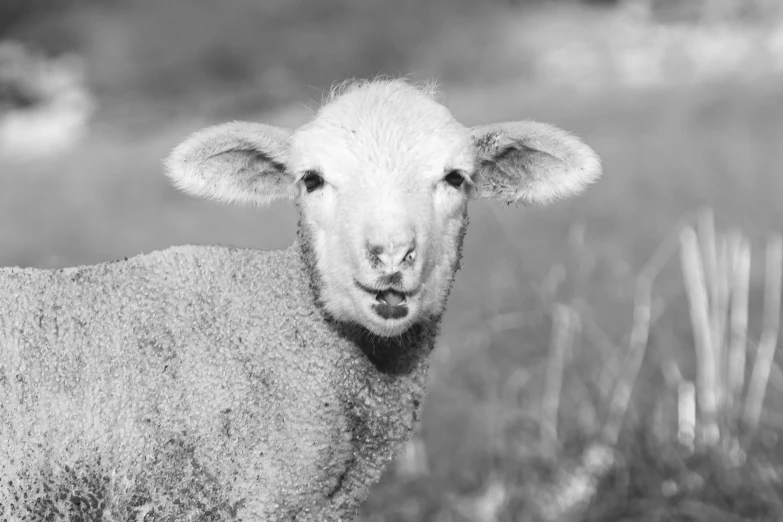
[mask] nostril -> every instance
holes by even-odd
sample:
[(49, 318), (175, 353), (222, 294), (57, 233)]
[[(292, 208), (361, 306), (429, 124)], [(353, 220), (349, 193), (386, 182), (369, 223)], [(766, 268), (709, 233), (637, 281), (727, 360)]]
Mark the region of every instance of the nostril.
[(367, 256), (373, 266), (378, 267), (381, 265), (391, 268), (395, 268), (401, 265), (412, 265), (416, 258), (416, 240), (398, 241), (375, 242), (367, 240), (365, 244)]
[(367, 250), (374, 256), (379, 256), (384, 253), (384, 249), (382, 246), (378, 245), (374, 245), (368, 242), (367, 245)]
[(384, 250), (382, 246), (368, 242), (367, 241), (366, 246), (367, 256), (370, 263), (375, 267), (381, 264), (385, 264), (382, 257)]

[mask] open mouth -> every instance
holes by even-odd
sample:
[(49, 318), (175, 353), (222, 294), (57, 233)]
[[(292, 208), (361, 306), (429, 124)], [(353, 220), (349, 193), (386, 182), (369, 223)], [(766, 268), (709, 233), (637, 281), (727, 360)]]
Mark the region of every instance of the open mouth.
[(407, 316), (409, 312), (409, 294), (389, 288), (381, 290), (373, 289), (363, 285), (355, 280), (357, 286), (369, 294), (375, 296), (375, 302), (372, 306), (375, 313), (382, 318), (388, 320), (392, 320), (401, 319)]
[(391, 289), (387, 289), (376, 293), (376, 301), (379, 303), (391, 306), (402, 306), (407, 304), (407, 297), (404, 293)]
[[(385, 301), (377, 300), (378, 302), (372, 306), (373, 310), (383, 319), (390, 320), (402, 319), (408, 315), (409, 309), (407, 305), (407, 300), (400, 301), (398, 304), (391, 304)], [(402, 295), (403, 299), (406, 296)]]

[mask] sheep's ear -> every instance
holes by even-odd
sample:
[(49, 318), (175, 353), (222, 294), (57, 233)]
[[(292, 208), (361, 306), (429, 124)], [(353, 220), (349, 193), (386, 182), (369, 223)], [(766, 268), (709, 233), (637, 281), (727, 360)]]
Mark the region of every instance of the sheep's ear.
[(294, 179), (287, 173), (288, 139), (292, 131), (289, 129), (256, 123), (244, 122), (233, 122), (205, 128), (196, 132), (175, 148), (165, 162), (167, 175), (178, 189), (195, 196), (214, 199), (225, 202), (266, 204), (276, 199), (291, 199), (295, 196)]
[(600, 159), (595, 152), (576, 137), (551, 125), (529, 121), (520, 121), (473, 127), (471, 131), (477, 159), (477, 170), (476, 174), (477, 198), (498, 200), (506, 203), (519, 202), (526, 204), (544, 204), (579, 193), (588, 185), (598, 179), (602, 172)]

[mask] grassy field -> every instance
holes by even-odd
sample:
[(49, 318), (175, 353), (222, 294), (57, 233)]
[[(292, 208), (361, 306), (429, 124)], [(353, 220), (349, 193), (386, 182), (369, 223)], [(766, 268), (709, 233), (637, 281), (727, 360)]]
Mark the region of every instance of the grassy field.
[[(783, 90), (775, 83), (668, 91), (614, 92), (588, 97), (562, 92), (534, 92), (514, 84), (465, 88), (444, 84), (448, 106), (466, 123), (529, 118), (556, 123), (584, 137), (604, 158), (605, 178), (580, 198), (546, 208), (501, 208), (481, 202), (473, 205), (462, 270), (451, 297), (432, 377), (432, 392), (426, 404), (422, 438), (426, 453), (427, 479), (410, 482), (391, 475), (373, 498), (369, 511), (397, 510), (382, 520), (429, 520), (456, 495), (485, 495), (488, 475), (516, 476), (522, 491), (552, 478), (546, 460), (534, 465), (525, 452), (533, 427), (552, 330), (551, 302), (579, 303), (583, 334), (571, 356), (562, 397), (562, 446), (553, 450), (560, 463), (577, 457), (603, 417), (599, 373), (613, 351), (625, 352), (632, 323), (634, 277), (681, 219), (705, 206), (713, 207), (718, 229), (738, 227), (750, 238), (753, 252), (750, 332), (759, 336), (764, 242), (768, 232), (783, 230), (783, 148)], [(0, 265), (57, 267), (115, 259), (181, 243), (219, 243), (262, 248), (280, 248), (293, 240), (295, 225), (294, 209), (282, 203), (267, 209), (239, 209), (190, 199), (170, 189), (162, 175), (161, 158), (189, 132), (208, 121), (174, 121), (154, 133), (134, 136), (99, 127), (76, 151), (46, 164), (0, 167)], [(653, 294), (662, 311), (651, 332), (649, 353), (664, 347), (675, 353), (692, 379), (693, 342), (679, 262), (676, 254), (656, 283)], [(655, 355), (649, 357), (629, 407), (628, 428), (641, 449), (642, 420), (648, 417), (653, 399), (666, 393)], [(249, 116), (294, 126), (308, 116), (306, 110), (297, 106), (277, 113)], [(503, 520), (524, 520), (525, 506), (507, 502)], [(775, 432), (764, 440), (764, 451), (783, 454)], [(773, 382), (768, 405), (779, 401), (783, 388)], [(558, 273), (565, 277), (553, 294), (551, 282)], [(592, 412), (584, 408), (585, 396), (596, 406)], [(663, 515), (637, 520), (676, 520)]]

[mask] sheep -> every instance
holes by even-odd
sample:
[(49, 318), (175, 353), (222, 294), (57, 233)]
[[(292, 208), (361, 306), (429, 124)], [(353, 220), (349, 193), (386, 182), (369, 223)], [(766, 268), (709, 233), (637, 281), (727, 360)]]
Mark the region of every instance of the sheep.
[(177, 146), (166, 161), (166, 173), (176, 187), (189, 194), (225, 202), (263, 205), (278, 199), (294, 200), (300, 214), (296, 241), (284, 251), (261, 251), (218, 246), (178, 246), (116, 262), (55, 270), (4, 268), (0, 273), (0, 441), (0, 519), (350, 521), (387, 464), (404, 446), (418, 426), (429, 360), (461, 256), (469, 199), (491, 199), (506, 203), (542, 204), (578, 193), (602, 174), (599, 156), (579, 139), (553, 126), (526, 120), (466, 128), (441, 104), (434, 86), (418, 85), (397, 78), (350, 82), (333, 91), (308, 123), (295, 130), (248, 122), (232, 122), (201, 129)]

